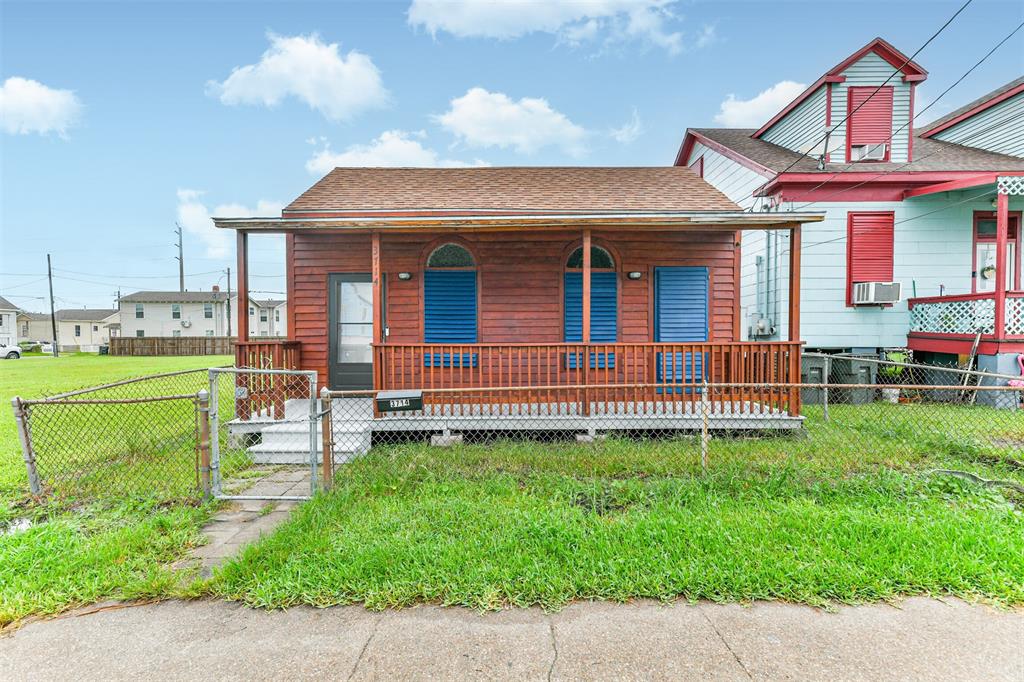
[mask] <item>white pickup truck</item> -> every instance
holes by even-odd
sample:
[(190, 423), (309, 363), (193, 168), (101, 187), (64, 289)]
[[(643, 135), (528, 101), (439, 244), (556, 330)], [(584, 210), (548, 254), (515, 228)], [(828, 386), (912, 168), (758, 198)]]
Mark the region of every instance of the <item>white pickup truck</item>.
[(21, 348), (16, 345), (9, 345), (0, 341), (0, 358), (9, 359), (21, 359)]

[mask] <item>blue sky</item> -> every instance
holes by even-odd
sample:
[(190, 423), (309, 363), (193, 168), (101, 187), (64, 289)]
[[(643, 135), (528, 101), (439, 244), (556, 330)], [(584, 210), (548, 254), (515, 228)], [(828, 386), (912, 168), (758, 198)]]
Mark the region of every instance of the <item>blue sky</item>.
[[(414, 2), (74, 2), (0, 2), (0, 247), (0, 294), (29, 310), (46, 309), (45, 255), (53, 253), (58, 307), (111, 306), (115, 291), (177, 288), (174, 221), (183, 223), (188, 288), (209, 288), (233, 262), (232, 241), (209, 226), (209, 214), (260, 214), (278, 210), (335, 164), (660, 165), (671, 163), (686, 127), (762, 123), (803, 85), (879, 34), (911, 55), (962, 2), (697, 2), (661, 0), (597, 0), (522, 2), (511, 9), (498, 3)], [(931, 73), (918, 92), (918, 110), (943, 90), (1024, 17), (1024, 3), (977, 0), (916, 60)], [(924, 123), (1024, 73), (1024, 31), (922, 117)], [(254, 244), (252, 290), (282, 291), (282, 254), (274, 239)]]

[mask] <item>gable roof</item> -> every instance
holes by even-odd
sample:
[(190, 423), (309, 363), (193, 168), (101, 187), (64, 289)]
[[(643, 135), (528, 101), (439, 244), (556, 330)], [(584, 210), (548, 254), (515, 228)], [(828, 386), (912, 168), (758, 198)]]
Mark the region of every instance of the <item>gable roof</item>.
[(1, 296), (0, 299), (0, 310), (20, 310), (20, 308)]
[[(914, 160), (910, 162), (892, 162), (872, 163), (858, 167), (861, 171), (876, 174), (892, 171), (907, 172), (980, 171), (1015, 171), (1024, 170), (1024, 159), (943, 141), (916, 136), (914, 142)], [(734, 152), (742, 157), (774, 174), (782, 172), (831, 174), (841, 172), (848, 174), (854, 170), (849, 163), (841, 162), (826, 163), (823, 170), (819, 169), (817, 160), (773, 143), (754, 138), (752, 129), (699, 128), (687, 130), (687, 138), (704, 139)], [(685, 139), (680, 156), (688, 146)], [(677, 158), (677, 163), (684, 163), (685, 159)]]
[(753, 138), (758, 138), (771, 128), (790, 112), (825, 84), (831, 82), (845, 82), (843, 74), (849, 67), (868, 53), (874, 53), (903, 73), (903, 81), (924, 81), (927, 77), (927, 72), (892, 45), (880, 37), (877, 37), (834, 66), (813, 83), (767, 122), (753, 133)]
[(363, 214), (370, 212), (400, 212), (412, 214), (432, 214), (489, 215), (513, 212), (533, 212), (563, 214), (588, 214), (613, 211), (636, 212), (739, 211), (739, 207), (688, 168), (670, 167), (516, 167), (446, 168), (336, 168), (287, 206), (281, 214), (286, 218), (306, 213)]
[(226, 291), (188, 291), (184, 292), (174, 291), (140, 291), (120, 297), (120, 302), (137, 303), (196, 303), (219, 302), (226, 301), (228, 296)]
[(944, 116), (934, 121), (924, 128), (923, 132), (918, 133), (919, 137), (926, 138), (930, 137), (999, 103), (1024, 91), (1024, 76), (1021, 76)]
[(59, 321), (100, 321), (117, 313), (118, 309), (62, 309), (55, 312), (56, 319)]

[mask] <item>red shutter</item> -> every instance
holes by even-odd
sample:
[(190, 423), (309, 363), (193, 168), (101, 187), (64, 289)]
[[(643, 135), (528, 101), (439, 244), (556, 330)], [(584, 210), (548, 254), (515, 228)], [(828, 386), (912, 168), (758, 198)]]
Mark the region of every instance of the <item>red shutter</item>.
[(854, 283), (874, 281), (893, 281), (894, 227), (894, 212), (869, 212), (861, 213), (849, 212), (848, 218), (847, 265), (847, 304), (852, 306), (852, 289)]
[(887, 85), (876, 92), (876, 87), (848, 87), (848, 105), (851, 116), (848, 122), (850, 145), (866, 145), (887, 142), (892, 134), (893, 88)]

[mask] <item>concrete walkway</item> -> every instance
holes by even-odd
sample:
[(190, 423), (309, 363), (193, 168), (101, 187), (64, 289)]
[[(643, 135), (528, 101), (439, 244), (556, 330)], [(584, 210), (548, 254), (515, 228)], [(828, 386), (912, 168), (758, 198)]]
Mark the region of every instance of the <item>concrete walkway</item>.
[(844, 607), (833, 613), (800, 606), (764, 602), (750, 606), (580, 603), (552, 615), (533, 608), (483, 614), (453, 608), (425, 607), (378, 613), (360, 607), (296, 608), (281, 612), (263, 612), (221, 602), (170, 602), (124, 608), (94, 608), (48, 621), (34, 622), (0, 639), (0, 679), (273, 679), (317, 677), (359, 679), (506, 679), (945, 680), (1004, 680), (1019, 682), (1024, 678), (1024, 611), (1003, 612), (958, 601), (916, 598), (895, 606)]

